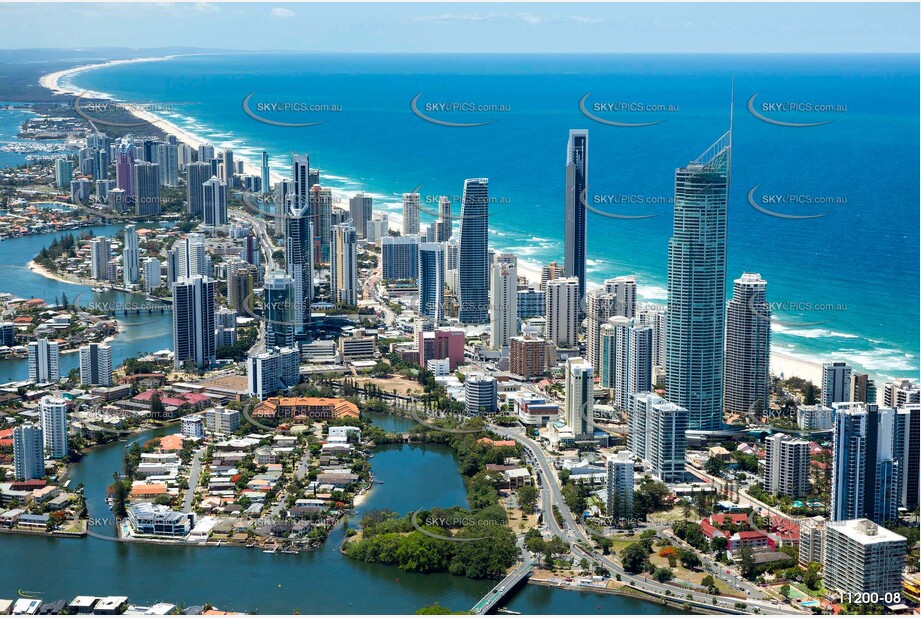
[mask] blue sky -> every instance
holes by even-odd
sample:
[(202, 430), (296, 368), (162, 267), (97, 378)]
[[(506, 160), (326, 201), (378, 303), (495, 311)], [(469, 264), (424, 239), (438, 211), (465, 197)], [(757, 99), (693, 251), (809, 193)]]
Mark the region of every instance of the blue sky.
[(740, 53), (791, 52), (919, 52), (919, 4), (913, 3), (496, 3), (312, 4), (314, 3), (136, 3), (0, 4), (1, 48), (150, 47), (188, 46), (248, 50), (280, 50), (378, 52), (576, 52), (592, 53), (697, 52)]

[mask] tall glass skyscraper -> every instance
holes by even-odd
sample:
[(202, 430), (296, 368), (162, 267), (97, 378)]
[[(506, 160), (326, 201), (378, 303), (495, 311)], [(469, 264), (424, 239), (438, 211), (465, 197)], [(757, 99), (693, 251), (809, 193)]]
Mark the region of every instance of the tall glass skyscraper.
[(687, 166), (676, 170), (673, 234), (668, 246), (668, 296), (666, 353), (667, 399), (688, 411), (688, 428), (698, 430), (718, 430), (722, 424), (727, 223), (727, 211), (731, 148), (731, 129)]
[(288, 347), (294, 345), (295, 317), (295, 306), (292, 302), (294, 294), (294, 282), (290, 277), (279, 271), (266, 278), (263, 288), (265, 326), (265, 342), (267, 348), (278, 347)]
[(483, 178), (465, 180), (461, 215), (459, 251), (459, 319), (461, 323), (472, 324), (483, 324), (489, 320), (488, 203), (488, 179)]
[(295, 335), (306, 335), (310, 319), (310, 307), (313, 297), (313, 227), (310, 222), (309, 177), (309, 156), (294, 154), (293, 159), (293, 193), (286, 197), (285, 240), (286, 273), (293, 280), (294, 294), (293, 298), (295, 330)]
[(567, 146), (564, 239), (564, 272), (566, 277), (579, 277), (579, 298), (583, 299), (585, 294), (586, 250), (586, 210), (584, 202), (587, 183), (588, 161), (588, 129), (572, 129), (569, 133), (569, 138)]
[(266, 151), (262, 151), (261, 180), (261, 193), (268, 193), (270, 190), (270, 170), (268, 153)]
[(444, 318), (444, 307), (445, 251), (442, 243), (422, 243), (418, 245), (419, 293), (419, 314), (427, 317), (436, 322), (441, 322)]

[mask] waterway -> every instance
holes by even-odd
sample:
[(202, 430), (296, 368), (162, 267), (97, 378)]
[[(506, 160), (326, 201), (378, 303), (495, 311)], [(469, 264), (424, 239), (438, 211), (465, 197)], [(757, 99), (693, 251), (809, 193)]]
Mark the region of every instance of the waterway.
[[(18, 590), (30, 590), (45, 600), (70, 599), (78, 595), (126, 595), (135, 603), (173, 602), (189, 605), (211, 603), (223, 609), (264, 613), (290, 613), (297, 608), (303, 613), (355, 614), (414, 613), (418, 608), (437, 602), (454, 610), (469, 609), (493, 584), (445, 574), (410, 574), (388, 566), (363, 563), (344, 557), (339, 550), (346, 531), (340, 525), (318, 551), (299, 554), (266, 554), (259, 550), (236, 547), (186, 547), (122, 543), (99, 538), (67, 539), (5, 535), (0, 538), (0, 554), (5, 565), (14, 565), (0, 583), (0, 598), (15, 598)], [(372, 459), (373, 476), (379, 480), (348, 525), (356, 526), (361, 514), (371, 509), (389, 509), (403, 514), (422, 507), (466, 505), (466, 493), (453, 451), (441, 445), (393, 445), (377, 448)], [(524, 613), (547, 614), (641, 614), (674, 613), (673, 609), (626, 597), (571, 591), (528, 585), (506, 602), (510, 609)], [(94, 518), (93, 533), (113, 535), (113, 527), (103, 520), (111, 517), (104, 500), (106, 486), (121, 468), (124, 449), (131, 443), (178, 431), (175, 426), (143, 432), (127, 442), (112, 443), (89, 451), (71, 470), (71, 488), (84, 483), (90, 517)], [(374, 418), (389, 431), (403, 431), (414, 425), (412, 420), (393, 417)]]
[[(77, 235), (90, 229), (95, 235), (114, 237), (121, 231), (124, 225), (114, 224), (89, 227), (76, 230), (20, 237), (0, 242), (0, 291), (24, 298), (40, 298), (49, 303), (59, 302), (66, 293), (69, 302), (85, 307), (94, 302), (116, 307), (128, 300), (137, 303), (144, 301), (142, 296), (113, 291), (97, 293), (87, 286), (65, 283), (44, 277), (29, 269), (28, 262), (55, 238), (65, 234)], [(172, 347), (172, 317), (169, 311), (116, 316), (123, 329), (110, 344), (113, 350), (113, 365), (118, 366), (127, 358)], [(0, 361), (0, 383), (26, 379), (28, 375), (27, 359), (7, 359)], [(60, 372), (63, 377), (72, 369), (79, 367), (79, 355), (75, 353), (61, 354)]]

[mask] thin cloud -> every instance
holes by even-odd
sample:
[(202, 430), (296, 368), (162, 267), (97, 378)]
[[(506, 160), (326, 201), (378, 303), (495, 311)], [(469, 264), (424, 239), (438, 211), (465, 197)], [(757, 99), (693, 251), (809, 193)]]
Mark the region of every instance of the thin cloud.
[(428, 15), (413, 17), (413, 21), (436, 22), (448, 23), (453, 22), (516, 22), (534, 25), (548, 23), (601, 23), (602, 19), (573, 15), (565, 16), (555, 15), (543, 16), (530, 13), (443, 13), (435, 15)]
[(287, 19), (296, 17), (297, 13), (287, 8), (275, 7), (269, 13), (270, 17), (274, 18)]

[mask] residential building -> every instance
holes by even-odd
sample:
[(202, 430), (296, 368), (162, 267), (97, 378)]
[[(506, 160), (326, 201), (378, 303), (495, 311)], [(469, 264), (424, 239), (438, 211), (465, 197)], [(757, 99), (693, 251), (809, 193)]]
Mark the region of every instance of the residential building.
[(181, 422), (181, 432), (183, 437), (195, 440), (205, 438), (204, 421), (201, 415), (197, 414), (193, 414), (182, 417)]
[[(241, 262), (228, 264), (227, 285), (228, 291), (227, 295), (228, 305), (233, 309), (249, 316), (253, 316), (253, 301), (254, 287), (258, 274), (257, 268), (253, 265)], [(291, 279), (292, 291), (293, 297), (293, 279)]]
[(611, 318), (617, 316), (632, 318), (636, 315), (636, 282), (635, 277), (619, 277), (606, 280), (603, 287), (590, 290), (585, 296), (586, 326), (586, 357), (598, 373), (601, 369), (600, 342), (602, 326)]
[(123, 268), (123, 283), (128, 286), (138, 283), (140, 276), (138, 238), (136, 228), (133, 224), (128, 224), (124, 229), (122, 262)]
[(359, 293), (357, 253), (358, 238), (355, 228), (350, 222), (332, 226), (332, 244), (330, 274), (330, 295), (333, 303), (349, 306), (357, 306)]
[(899, 505), (903, 495), (905, 444), (907, 429), (905, 422), (906, 415), (899, 416), (893, 408), (881, 408), (875, 404), (837, 403), (835, 407), (835, 422), (833, 430), (833, 457), (830, 522), (867, 518), (879, 523), (897, 518)]
[(367, 239), (367, 227), (373, 216), (373, 197), (364, 193), (359, 193), (349, 199), (349, 213), (355, 227), (357, 235), (361, 239)]
[(873, 604), (894, 605), (902, 598), (902, 574), (907, 546), (906, 538), (863, 518), (830, 523), (826, 528), (825, 547), (825, 559), (823, 565), (823, 585), (826, 590), (837, 592), (845, 602), (860, 604), (861, 598), (878, 599)]
[(68, 447), (67, 401), (62, 398), (50, 396), (43, 396), (39, 402), (40, 421), (42, 432), (45, 455), (50, 458), (57, 459), (63, 459), (67, 457)]
[(410, 236), (382, 236), (381, 241), (381, 277), (386, 280), (415, 280), (419, 274), (419, 254), (420, 238), (417, 234)]
[(601, 386), (614, 390), (614, 405), (623, 410), (628, 410), (630, 394), (651, 391), (653, 333), (649, 326), (638, 325), (635, 319), (618, 316), (612, 318), (601, 328)]
[(594, 433), (594, 373), (590, 363), (580, 357), (566, 359), (565, 372), (565, 416), (567, 426), (573, 431), (576, 441), (593, 439)]
[(258, 353), (249, 355), (247, 365), (248, 392), (258, 398), (263, 399), (280, 391), (286, 390), (299, 382), (300, 378), (299, 366), (300, 362), (300, 350), (296, 347), (273, 347)]
[[(313, 236), (315, 232), (308, 216), (308, 205), (306, 188), (295, 181), (295, 192), (304, 191), (303, 204), (295, 193), (289, 201), (287, 215), (284, 219), (285, 225), (285, 241), (286, 273), (292, 279), (294, 286), (294, 299), (293, 297), (295, 331), (295, 335), (306, 335), (310, 321), (310, 305), (313, 299), (314, 291), (313, 281), (314, 275), (314, 265)], [(298, 155), (295, 155), (295, 171), (297, 179), (300, 168), (298, 164)]]
[(213, 177), (212, 165), (207, 161), (199, 161), (188, 165), (187, 170), (186, 195), (187, 205), (187, 213), (195, 215), (201, 215), (203, 210), (204, 198), (204, 194), (203, 187), (208, 180)]
[(586, 253), (586, 192), (588, 185), (588, 129), (570, 129), (566, 152), (565, 182), (564, 255), (564, 276), (578, 279), (577, 299), (585, 298)]
[(96, 386), (112, 386), (112, 348), (107, 344), (91, 343), (81, 347), (79, 351), (80, 359), (80, 370), (81, 384)]
[(139, 535), (160, 536), (186, 536), (191, 530), (191, 515), (175, 511), (166, 506), (147, 502), (137, 503), (128, 506), (128, 519), (135, 533)]
[(70, 159), (62, 158), (56, 158), (54, 161), (54, 167), (55, 185), (60, 189), (66, 189), (70, 187), (73, 174), (73, 163)]
[(489, 205), (488, 190), (488, 179), (484, 178), (465, 179), (462, 204), (460, 228), (458, 282), (457, 296), (459, 305), (459, 321), (464, 324), (483, 324), (488, 321), (489, 297), (488, 218)]
[(546, 374), (546, 342), (543, 338), (528, 336), (511, 337), (509, 344), (510, 349), (509, 364), (509, 371), (526, 379), (529, 379)]
[(797, 424), (800, 430), (826, 430), (831, 429), (834, 423), (834, 409), (820, 404), (813, 405), (797, 405)]
[(517, 288), (517, 257), (512, 254), (503, 253), (495, 255), (491, 268), (490, 283), (490, 348), (500, 350), (508, 346), (510, 339), (518, 333)]
[(421, 211), (420, 194), (415, 193), (404, 193), (402, 197), (403, 209), (403, 236), (420, 235), (420, 215)]
[(216, 176), (212, 176), (210, 179), (203, 183), (201, 190), (203, 195), (202, 200), (203, 225), (212, 227), (226, 226), (228, 221), (227, 216), (227, 185)]
[(800, 533), (799, 556), (798, 561), (800, 566), (804, 568), (813, 563), (821, 565), (825, 562), (824, 553), (827, 521), (822, 515), (809, 518), (804, 518), (800, 520)]
[(111, 239), (104, 237), (95, 237), (90, 242), (91, 278), (101, 281), (108, 281), (110, 273), (109, 265), (111, 257)]
[(41, 338), (35, 341), (29, 342), (27, 346), (28, 356), (29, 381), (33, 383), (53, 383), (59, 381), (60, 377), (59, 369), (60, 351), (58, 342), (50, 341), (46, 338)]
[(910, 380), (903, 379), (896, 382), (889, 383), (885, 383), (883, 389), (883, 406), (888, 407), (898, 408), (908, 404), (914, 404), (921, 403), (921, 387), (912, 383)]
[(607, 485), (607, 515), (612, 521), (625, 520), (632, 520), (634, 516), (633, 509), (634, 467), (633, 454), (626, 450), (622, 450), (612, 455), (608, 455), (606, 459)]
[(144, 217), (158, 216), (161, 212), (160, 195), (160, 165), (145, 161), (136, 161), (133, 170), (135, 194), (135, 214)]
[(566, 277), (564, 267), (556, 262), (551, 262), (551, 263), (542, 267), (540, 285), (539, 290), (544, 291), (546, 290), (546, 283), (551, 280)]
[(469, 374), (464, 381), (465, 413), (470, 416), (475, 416), (493, 413), (497, 410), (498, 395), (497, 382), (495, 377), (482, 374)]
[(443, 243), (448, 241), (453, 235), (452, 208), (451, 199), (447, 196), (442, 196), (439, 200), (438, 211), (439, 215), (434, 225), (434, 242)]
[(220, 435), (231, 435), (239, 428), (240, 424), (241, 414), (239, 410), (234, 410), (220, 406), (216, 406), (205, 410), (206, 428), (209, 432)]
[(668, 246), (668, 300), (666, 346), (666, 399), (687, 411), (690, 430), (716, 430), (722, 428), (723, 396), (723, 371), (728, 188), (730, 168), (731, 133), (727, 132), (694, 161), (676, 171), (673, 233)]
[(545, 339), (557, 347), (574, 347), (578, 345), (579, 307), (579, 281), (575, 278), (563, 278), (548, 281), (545, 287), (546, 299), (545, 313), (546, 321)]
[(782, 433), (778, 433), (765, 438), (765, 455), (764, 487), (766, 491), (778, 496), (787, 496), (795, 498), (805, 496), (809, 489), (809, 476), (811, 465), (810, 443), (806, 440), (793, 437)]
[(753, 414), (759, 416), (769, 408), (770, 370), (771, 310), (766, 297), (766, 282), (758, 273), (745, 273), (734, 281), (733, 296), (727, 307), (726, 330), (724, 397), (724, 409), (731, 413)]
[(265, 337), (266, 345), (270, 347), (289, 347), (294, 345), (296, 321), (294, 291), (294, 281), (281, 271), (277, 271), (266, 278), (263, 287), (263, 298), (265, 326)]
[(444, 262), (445, 254), (444, 247), (440, 242), (419, 244), (418, 266), (419, 282), (419, 314), (439, 323), (444, 320), (444, 303), (445, 273)]
[(852, 368), (844, 362), (839, 361), (835, 362), (824, 363), (822, 367), (822, 402), (825, 407), (833, 407), (833, 403), (846, 402), (850, 402), (850, 387)]
[[(877, 403), (877, 392), (875, 382), (866, 373), (852, 372), (850, 384), (850, 401), (854, 402), (873, 403)], [(889, 405), (889, 407), (898, 407), (894, 406)]]
[(44, 441), (41, 427), (37, 425), (24, 424), (13, 428), (14, 473), (16, 481), (27, 481), (33, 479), (39, 479), (45, 476), (44, 453)]
[(546, 293), (543, 291), (538, 291), (531, 287), (517, 290), (517, 316), (519, 320), (523, 322), (530, 318), (540, 316), (543, 318), (546, 306)]
[(180, 278), (173, 286), (173, 334), (174, 368), (178, 370), (190, 363), (197, 367), (206, 367), (215, 360), (216, 341), (215, 336), (215, 280), (197, 275), (187, 278)]
[(144, 286), (144, 291), (149, 294), (161, 286), (162, 279), (162, 265), (159, 259), (151, 257), (146, 257), (142, 265)]

